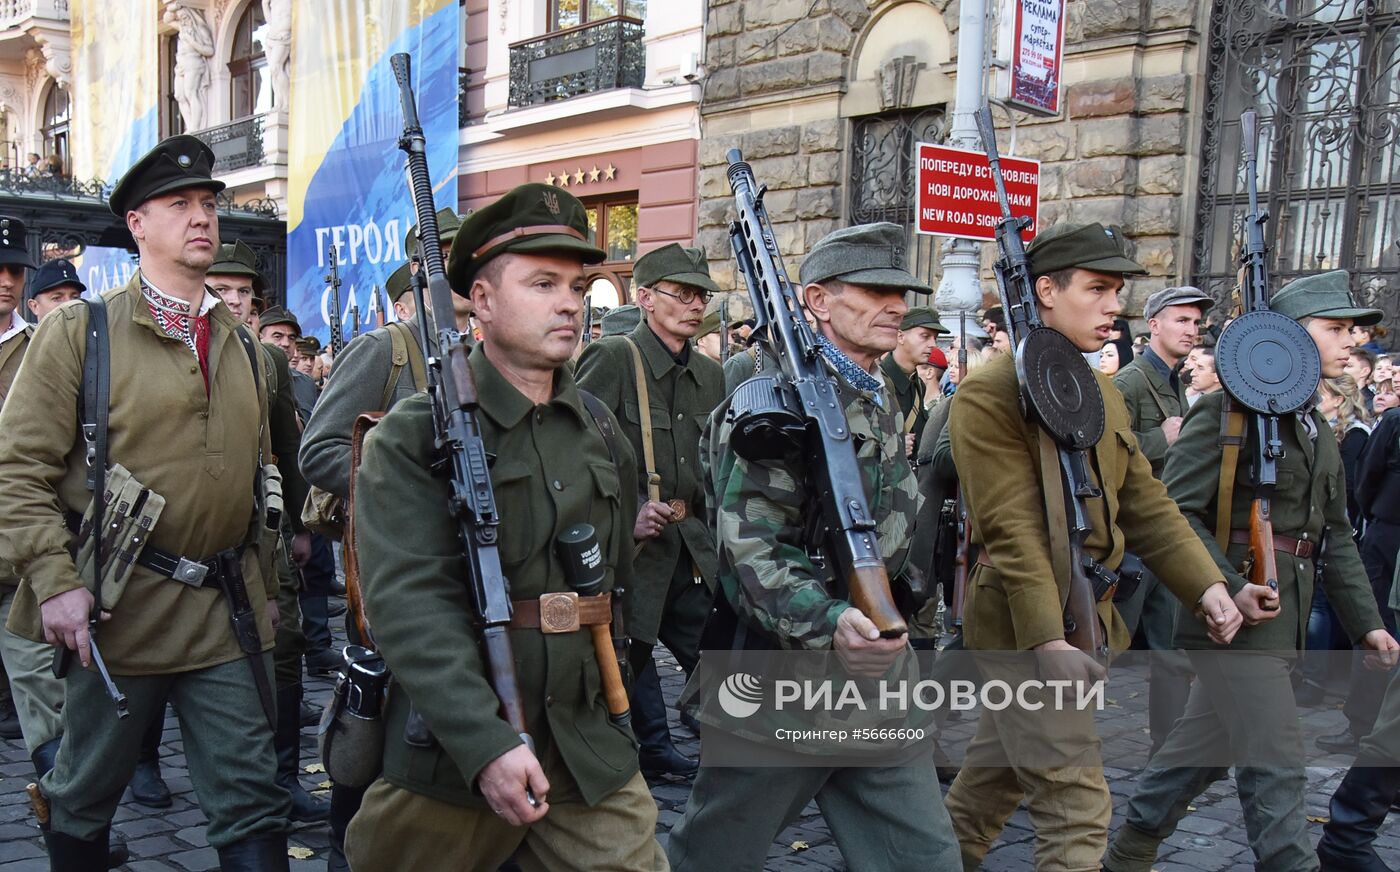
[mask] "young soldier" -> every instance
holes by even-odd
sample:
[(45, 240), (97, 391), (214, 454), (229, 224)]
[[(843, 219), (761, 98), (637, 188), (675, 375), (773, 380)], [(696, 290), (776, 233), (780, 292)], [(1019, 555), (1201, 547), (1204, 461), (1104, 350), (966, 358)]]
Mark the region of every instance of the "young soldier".
[[(701, 767), (683, 817), (670, 834), (667, 851), (676, 870), (748, 870), (760, 868), (776, 836), (815, 797), (850, 865), (869, 870), (948, 869), (957, 863), (957, 850), (929, 754), (902, 765), (887, 767)], [(871, 620), (847, 600), (834, 596), (830, 565), (816, 564), (803, 548), (807, 521), (802, 514), (816, 499), (805, 487), (807, 459), (795, 455), (769, 462), (746, 461), (728, 447), (732, 427), (722, 404), (710, 419), (700, 446), (710, 516), (719, 550), (719, 595), (738, 623), (736, 634), (778, 648), (837, 652), (844, 662), (863, 664), (878, 674), (908, 649), (908, 637), (882, 638)], [(800, 267), (807, 312), (817, 320), (820, 348), (858, 447), (857, 455), (886, 565), (893, 577), (906, 565), (918, 499), (892, 388), (876, 361), (893, 348), (906, 307), (905, 292), (922, 284), (903, 267), (904, 229), (882, 222), (837, 230), (816, 243)], [(770, 354), (761, 356), (769, 373), (776, 372)]]
[[(937, 337), (951, 332), (940, 323), (937, 311), (929, 307), (913, 307), (907, 312), (902, 321), (894, 349), (881, 360), (880, 367), (894, 388), (905, 438), (907, 456), (912, 456), (929, 417), (925, 404), (926, 390), (924, 382), (917, 374), (917, 365), (927, 363), (930, 351), (936, 348)], [(933, 293), (921, 284), (910, 289), (925, 293)]]
[[(396, 683), (387, 703), (383, 774), (368, 790), (347, 834), (346, 853), (355, 872), (390, 870), (494, 870), (519, 847), (527, 868), (664, 870), (667, 864), (654, 835), (657, 809), (637, 768), (637, 746), (629, 730), (611, 725), (602, 697), (595, 650), (588, 629), (545, 634), (538, 629), (541, 594), (569, 591), (556, 539), (575, 524), (589, 523), (596, 531), (609, 586), (631, 589), (636, 483), (631, 446), (616, 438), (617, 464), (567, 365), (582, 329), (585, 264), (602, 261), (604, 253), (587, 242), (584, 206), (566, 191), (537, 183), (523, 185), (466, 218), (449, 262), (449, 279), (458, 292), (470, 291), (483, 336), (468, 359), (480, 404), (477, 415), (486, 449), (495, 458), (490, 472), (500, 524), (499, 555), (515, 601), (516, 628), (510, 634), (531, 749), (503, 718), (479, 651), (457, 523), (448, 511), (450, 482), (438, 472), (430, 403), (423, 394), (401, 402), (370, 433), (357, 479), (355, 518), (366, 607)], [(425, 747), (407, 744), (403, 730), (411, 705), (431, 728), (435, 740)]]
[[(258, 542), (261, 463), (270, 461), (264, 379), (253, 361), (255, 341), (203, 285), (218, 248), (217, 182), (209, 176), (215, 155), (191, 135), (164, 140), (130, 169), (110, 195), (111, 210), (125, 221), (140, 251), (141, 270), (123, 287), (104, 295), (110, 339), (110, 419), (108, 457), (165, 500), (164, 511), (138, 556), (120, 599), (103, 610), (98, 637), (105, 662), (130, 705), (131, 717), (117, 719), (112, 701), (91, 662), (89, 623), (95, 599), (69, 553), (68, 520), (81, 514), (93, 497), (85, 485), (88, 467), (79, 413), (88, 307), (77, 302), (62, 308), (39, 327), (25, 367), (0, 417), (0, 510), (8, 524), (0, 533), (0, 555), (12, 562), (23, 580), (8, 625), (20, 633), (74, 650), (76, 660), (66, 679), (64, 734), (54, 769), (40, 781), (52, 811), (45, 837), (53, 869), (94, 869), (106, 865), (110, 820), (136, 764), (141, 733), (168, 697), (176, 705), (195, 788), (223, 869), (286, 869), (287, 793), (276, 786), (267, 681), (278, 581), (263, 574)], [(262, 654), (245, 655), (231, 626), (224, 589), (241, 589), (251, 604)]]
[[(1059, 469), (1040, 462), (1048, 437), (1020, 411), (1015, 359), (1006, 354), (996, 355), (960, 383), (950, 411), (949, 438), (972, 530), (972, 544), (980, 550), (967, 584), (963, 623), (965, 647), (973, 651), (1043, 651), (1042, 667), (1068, 679), (1094, 680), (1101, 668), (1066, 642), (1063, 615), (1069, 584), (1068, 570), (1056, 567), (1068, 549), (1067, 528), (1047, 515), (1046, 479), (1057, 501)], [(1011, 709), (983, 712), (974, 739), (947, 800), (967, 871), (976, 868), (1018, 804), (1025, 798), (1036, 830), (1035, 860), (1038, 870), (1096, 870), (1104, 849), (1112, 808), (1090, 711), (1056, 711), (1053, 732), (1032, 711)], [(1103, 495), (1086, 499), (1091, 528), (1083, 550), (1108, 568), (1117, 568), (1125, 547), (1131, 547), (1178, 598), (1206, 615), (1213, 635), (1227, 641), (1240, 623), (1220, 573), (1151, 470), (1131, 432), (1127, 410), (1106, 376), (1095, 371), (1106, 409), (1104, 435), (1090, 451), (1090, 470)], [(1056, 226), (1041, 232), (1027, 250), (1041, 319), (1086, 354), (1103, 345), (1121, 308), (1117, 297), (1126, 277), (1146, 272), (1125, 254), (1121, 231), (1093, 224)], [(1098, 605), (1113, 650), (1122, 650), (1128, 642), (1123, 621), (1110, 601)]]
[(722, 367), (696, 351), (690, 339), (699, 331), (708, 297), (719, 290), (711, 279), (703, 250), (671, 244), (648, 253), (637, 261), (634, 273), (636, 300), (646, 319), (626, 336), (605, 337), (587, 346), (578, 360), (576, 375), (580, 387), (595, 395), (617, 415), (639, 461), (638, 476), (646, 488), (633, 535), (642, 546), (633, 563), (638, 584), (627, 592), (624, 624), (631, 640), (633, 729), (641, 743), (641, 766), (645, 775), (692, 775), (698, 764), (680, 754), (672, 744), (652, 650), (658, 639), (673, 653), (688, 676), (699, 660), (699, 638), (710, 609), (716, 562), (714, 544), (701, 517), (705, 500), (696, 457), (701, 433), (712, 410), (724, 397)]
[[(1222, 460), (1222, 408), (1225, 392), (1204, 396), (1188, 413), (1177, 443), (1169, 453), (1163, 479), (1228, 582), (1247, 624), (1231, 646), (1251, 656), (1210, 656), (1212, 645), (1192, 622), (1178, 626), (1176, 644), (1186, 649), (1197, 675), (1184, 714), (1159, 752), (1163, 760), (1184, 761), (1205, 742), (1226, 739), (1237, 764), (1237, 781), (1252, 850), (1261, 869), (1315, 869), (1307, 831), (1302, 743), (1289, 673), (1303, 642), (1312, 597), (1314, 549), (1327, 529), (1322, 582), (1334, 611), (1350, 638), (1394, 662), (1395, 640), (1385, 631), (1349, 529), (1340, 452), (1325, 419), (1311, 406), (1280, 420), (1283, 453), (1271, 505), (1277, 560), (1277, 592), (1248, 582), (1241, 569), (1247, 551), (1253, 491), (1248, 462), (1238, 463), (1231, 500), (1230, 545), (1223, 549), (1215, 537)], [(1173, 833), (1192, 799), (1230, 771), (1223, 766), (1179, 766), (1146, 770), (1128, 807), (1127, 819), (1104, 858), (1104, 867), (1114, 872), (1149, 871), (1162, 841)], [(1348, 274), (1336, 271), (1295, 280), (1273, 294), (1270, 309), (1301, 321), (1318, 347), (1324, 379), (1342, 374), (1353, 344), (1350, 328), (1357, 319), (1374, 322), (1380, 311), (1356, 307), (1350, 298)], [(1257, 755), (1281, 752), (1299, 763), (1295, 766), (1265, 765)]]
[[(1148, 349), (1120, 369), (1113, 379), (1125, 402), (1133, 433), (1155, 476), (1160, 479), (1168, 447), (1176, 441), (1187, 405), (1179, 370), (1181, 363), (1194, 347), (1202, 318), (1213, 303), (1210, 297), (1192, 286), (1164, 288), (1148, 297), (1144, 311), (1150, 333)], [(1135, 595), (1120, 607), (1130, 635), (1135, 634), (1140, 624), (1147, 649), (1154, 652), (1149, 679), (1149, 725), (1151, 749), (1154, 754), (1183, 710), (1190, 684), (1189, 667), (1183, 655), (1173, 649), (1172, 641), (1177, 611), (1175, 598), (1148, 569)]]

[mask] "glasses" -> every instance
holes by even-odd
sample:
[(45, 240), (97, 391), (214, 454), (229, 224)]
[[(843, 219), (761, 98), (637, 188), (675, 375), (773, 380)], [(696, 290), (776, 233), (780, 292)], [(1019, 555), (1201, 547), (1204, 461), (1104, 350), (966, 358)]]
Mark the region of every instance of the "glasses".
[(668, 292), (659, 288), (651, 288), (655, 292), (675, 299), (684, 305), (690, 305), (698, 299), (704, 302), (708, 302), (712, 296), (710, 292), (690, 286), (682, 286), (681, 292), (677, 293)]

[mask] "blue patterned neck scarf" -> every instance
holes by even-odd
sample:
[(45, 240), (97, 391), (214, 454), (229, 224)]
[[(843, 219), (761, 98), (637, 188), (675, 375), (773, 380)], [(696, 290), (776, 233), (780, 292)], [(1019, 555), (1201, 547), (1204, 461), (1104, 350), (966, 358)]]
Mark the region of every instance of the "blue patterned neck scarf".
[(882, 380), (861, 368), (824, 336), (818, 334), (817, 339), (818, 347), (823, 356), (837, 371), (842, 378), (859, 390), (869, 393), (877, 404), (883, 409), (884, 401), (882, 393), (883, 384)]

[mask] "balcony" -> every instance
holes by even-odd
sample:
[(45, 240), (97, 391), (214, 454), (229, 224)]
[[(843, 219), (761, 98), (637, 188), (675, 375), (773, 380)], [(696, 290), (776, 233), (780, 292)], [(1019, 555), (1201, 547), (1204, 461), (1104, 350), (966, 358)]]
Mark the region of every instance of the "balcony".
[(512, 108), (526, 107), (596, 92), (620, 88), (642, 88), (646, 70), (643, 22), (636, 18), (616, 16), (512, 44), (510, 48), (510, 84), (508, 105)]
[(213, 172), (217, 175), (262, 165), (265, 161), (264, 140), (264, 128), (273, 113), (268, 113), (236, 120), (225, 124), (191, 133), (211, 147), (215, 157)]

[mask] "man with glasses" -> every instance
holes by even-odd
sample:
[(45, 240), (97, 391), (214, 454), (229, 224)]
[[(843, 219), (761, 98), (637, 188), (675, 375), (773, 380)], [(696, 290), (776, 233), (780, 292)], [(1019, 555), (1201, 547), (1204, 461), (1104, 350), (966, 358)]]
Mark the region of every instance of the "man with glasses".
[(635, 561), (637, 583), (626, 598), (625, 627), (632, 640), (631, 657), (635, 678), (632, 701), (633, 727), (641, 744), (640, 763), (645, 775), (691, 775), (698, 765), (674, 749), (651, 650), (657, 641), (664, 642), (688, 675), (698, 660), (699, 637), (710, 608), (717, 559), (714, 544), (700, 515), (705, 504), (698, 466), (698, 444), (709, 414), (724, 398), (723, 368), (695, 349), (692, 340), (700, 330), (708, 298), (719, 290), (710, 277), (704, 250), (671, 244), (640, 257), (635, 266), (636, 302), (646, 317), (626, 336), (606, 336), (590, 344), (579, 358), (576, 377), (581, 388), (598, 396), (616, 415), (637, 456), (646, 492), (635, 522), (634, 537), (641, 547)]

